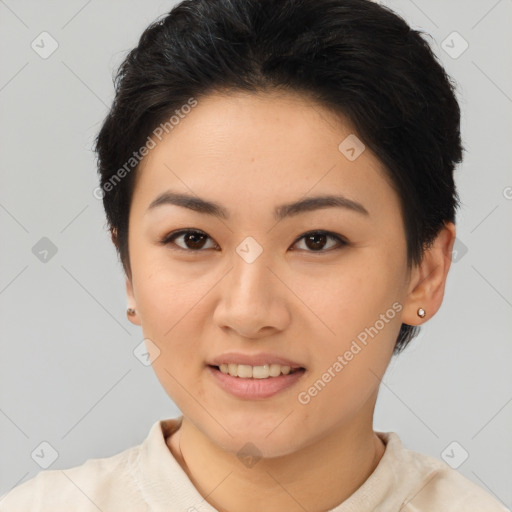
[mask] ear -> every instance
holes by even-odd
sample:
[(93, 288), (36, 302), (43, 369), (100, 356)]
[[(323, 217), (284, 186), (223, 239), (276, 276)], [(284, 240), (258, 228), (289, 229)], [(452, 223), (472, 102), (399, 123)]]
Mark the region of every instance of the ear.
[(132, 281), (130, 277), (125, 276), (126, 281), (126, 291), (128, 307), (135, 310), (135, 315), (128, 315), (128, 319), (135, 325), (141, 325), (141, 323), (134, 294)]
[[(447, 276), (451, 263), (453, 246), (457, 232), (453, 222), (447, 222), (429, 248), (425, 250), (421, 263), (412, 270), (408, 295), (401, 322), (411, 325), (418, 325), (434, 316), (440, 307), (443, 299)], [(426, 314), (422, 319), (417, 313), (419, 308), (425, 309)]]
[(111, 240), (114, 245), (115, 245), (116, 249), (119, 249), (118, 236), (116, 227), (111, 227), (110, 230)]

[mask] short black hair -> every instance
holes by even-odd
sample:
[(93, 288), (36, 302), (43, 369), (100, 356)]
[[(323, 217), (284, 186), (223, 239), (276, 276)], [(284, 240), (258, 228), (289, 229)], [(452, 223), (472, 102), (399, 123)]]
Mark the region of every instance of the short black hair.
[[(127, 55), (114, 76), (115, 98), (95, 141), (102, 198), (110, 230), (126, 275), (131, 277), (128, 249), (128, 218), (138, 160), (132, 156), (149, 140), (150, 134), (183, 106), (215, 92), (261, 92), (281, 90), (304, 94), (351, 122), (359, 139), (373, 151), (385, 168), (387, 178), (399, 195), (406, 234), (408, 268), (420, 263), (425, 249), (430, 246), (447, 221), (454, 222), (459, 199), (454, 182), (453, 171), (462, 158), (463, 149), (460, 134), (460, 110), (455, 94), (455, 83), (446, 73), (421, 32), (411, 28), (404, 19), (386, 7), (369, 0), (184, 0), (146, 28), (137, 45)], [(402, 324), (393, 353), (398, 354), (419, 332), (419, 327)]]

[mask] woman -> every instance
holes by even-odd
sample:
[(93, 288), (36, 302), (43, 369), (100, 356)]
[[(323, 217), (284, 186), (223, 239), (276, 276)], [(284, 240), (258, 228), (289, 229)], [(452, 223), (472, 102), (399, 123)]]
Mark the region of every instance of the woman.
[(147, 360), (183, 416), (155, 422), (145, 442), (106, 459), (89, 459), (85, 464), (63, 471), (49, 470), (16, 488), (1, 501), (2, 510), (67, 510), (263, 511), (505, 511), (492, 496), (437, 459), (404, 449), (396, 433), (373, 431), (373, 416), (380, 383), (393, 354), (400, 353), (417, 333), (417, 327), (434, 316), (441, 306), (456, 232), (454, 224), (458, 198), (453, 179), (454, 168), (461, 160), (460, 113), (451, 82), (422, 37), (389, 9), (366, 0), (186, 0), (148, 28), (122, 64), (116, 80), (116, 97), (96, 141), (103, 202), (112, 236), (126, 275), (129, 320), (143, 328)]

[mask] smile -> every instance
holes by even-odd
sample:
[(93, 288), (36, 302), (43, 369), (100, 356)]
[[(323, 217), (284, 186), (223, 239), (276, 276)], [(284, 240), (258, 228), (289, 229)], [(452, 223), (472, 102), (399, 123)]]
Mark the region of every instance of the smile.
[(277, 377), (281, 375), (287, 375), (296, 371), (300, 368), (293, 369), (289, 366), (277, 364), (267, 364), (254, 366), (243, 364), (237, 364), (233, 363), (231, 364), (222, 364), (218, 367), (222, 373), (230, 375), (234, 377), (246, 378), (263, 379)]
[[(259, 366), (241, 365), (231, 363), (218, 366), (208, 365), (207, 369), (217, 385), (224, 391), (238, 398), (247, 400), (262, 399), (268, 398), (294, 386), (302, 378), (306, 371), (304, 368), (296, 368), (292, 369), (288, 366), (282, 366), (278, 364), (263, 365)], [(234, 374), (236, 369), (236, 377)]]

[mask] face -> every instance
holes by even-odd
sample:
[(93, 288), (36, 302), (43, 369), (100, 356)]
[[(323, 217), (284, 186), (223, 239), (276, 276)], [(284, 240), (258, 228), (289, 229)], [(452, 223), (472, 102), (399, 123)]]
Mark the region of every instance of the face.
[[(287, 454), (372, 415), (380, 378), (388, 365), (401, 324), (409, 290), (405, 234), (398, 197), (385, 177), (381, 164), (369, 149), (350, 151), (350, 140), (339, 146), (354, 131), (346, 121), (300, 95), (270, 93), (253, 95), (239, 93), (228, 96), (217, 94), (202, 99), (146, 156), (139, 167), (129, 217), (129, 248), (132, 278), (126, 282), (131, 304), (138, 312), (133, 322), (141, 325), (158, 379), (181, 411), (210, 441), (234, 453), (249, 440), (267, 457)], [(179, 204), (167, 194), (182, 194), (213, 203), (218, 207)], [(316, 204), (310, 201), (290, 209), (283, 205), (326, 196), (338, 196), (350, 200)], [(226, 375), (215, 367), (225, 364), (238, 375), (253, 370), (253, 378)], [(267, 364), (282, 375), (264, 379)], [(285, 366), (298, 367), (287, 375)]]

